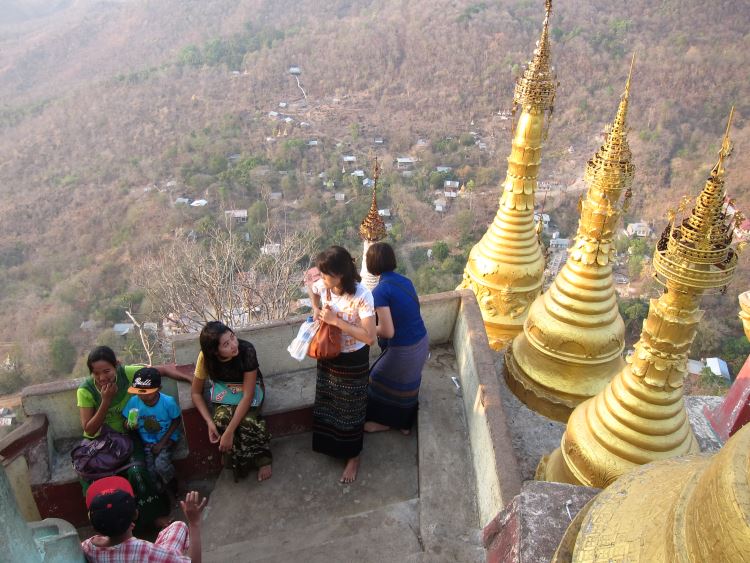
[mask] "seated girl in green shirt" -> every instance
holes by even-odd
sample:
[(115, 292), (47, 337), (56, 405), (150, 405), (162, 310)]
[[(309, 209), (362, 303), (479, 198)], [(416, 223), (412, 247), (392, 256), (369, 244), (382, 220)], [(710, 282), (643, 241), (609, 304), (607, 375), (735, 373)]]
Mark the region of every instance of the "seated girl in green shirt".
[[(102, 426), (106, 425), (116, 432), (126, 433), (125, 422), (122, 411), (129, 398), (127, 390), (132, 383), (134, 375), (142, 366), (133, 365), (123, 366), (117, 361), (114, 351), (106, 346), (99, 346), (89, 353), (87, 365), (91, 375), (77, 389), (77, 401), (84, 437), (91, 438), (96, 436), (100, 433)], [(136, 465), (126, 470), (123, 475), (132, 484), (138, 502), (139, 516), (137, 523), (139, 530), (160, 524), (160, 520), (169, 513), (168, 499), (164, 499), (157, 493), (148, 473), (143, 465)], [(190, 383), (193, 378), (178, 371), (174, 365), (154, 366), (164, 376)], [(133, 460), (143, 461), (144, 456), (142, 444), (135, 435)], [(82, 481), (84, 496), (90, 483)]]

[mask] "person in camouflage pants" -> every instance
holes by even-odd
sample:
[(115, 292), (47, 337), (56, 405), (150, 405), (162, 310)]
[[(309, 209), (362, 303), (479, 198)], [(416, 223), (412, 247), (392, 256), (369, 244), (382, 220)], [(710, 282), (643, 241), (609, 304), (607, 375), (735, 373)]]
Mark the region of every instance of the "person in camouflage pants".
[[(270, 434), (267, 430), (266, 423), (262, 418), (258, 407), (251, 407), (236, 430), (232, 450), (224, 455), (224, 466), (233, 470), (235, 480), (246, 477), (250, 471), (271, 464), (272, 458), (270, 447)], [(216, 404), (213, 419), (219, 433), (224, 433), (237, 407), (235, 406)]]

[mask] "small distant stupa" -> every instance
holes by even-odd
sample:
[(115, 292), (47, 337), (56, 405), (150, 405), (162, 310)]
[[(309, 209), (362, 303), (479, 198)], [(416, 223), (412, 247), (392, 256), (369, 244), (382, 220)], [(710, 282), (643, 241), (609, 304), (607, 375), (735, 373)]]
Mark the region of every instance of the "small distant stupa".
[(359, 234), (363, 241), (363, 253), (362, 264), (360, 274), (362, 278), (362, 284), (367, 288), (371, 290), (375, 288), (379, 281), (379, 276), (372, 275), (367, 269), (365, 256), (371, 244), (383, 240), (386, 236), (386, 228), (382, 219), (379, 214), (376, 197), (377, 187), (381, 169), (377, 157), (375, 157), (373, 171), (373, 183), (371, 205), (368, 213), (362, 222), (359, 228)]

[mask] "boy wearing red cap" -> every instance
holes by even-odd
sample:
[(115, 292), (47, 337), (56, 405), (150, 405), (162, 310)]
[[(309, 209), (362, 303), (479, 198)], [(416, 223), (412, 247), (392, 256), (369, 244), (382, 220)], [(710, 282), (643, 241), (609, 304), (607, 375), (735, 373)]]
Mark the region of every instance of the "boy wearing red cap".
[(196, 492), (189, 492), (181, 506), (188, 522), (174, 522), (161, 532), (154, 543), (135, 538), (132, 533), (137, 513), (136, 503), (131, 485), (125, 478), (114, 476), (97, 480), (89, 487), (86, 497), (86, 504), (91, 524), (98, 534), (82, 542), (82, 548), (89, 562), (100, 563), (115, 563), (135, 561), (142, 563), (169, 563), (186, 562), (201, 563), (201, 514), (206, 504), (206, 499)]

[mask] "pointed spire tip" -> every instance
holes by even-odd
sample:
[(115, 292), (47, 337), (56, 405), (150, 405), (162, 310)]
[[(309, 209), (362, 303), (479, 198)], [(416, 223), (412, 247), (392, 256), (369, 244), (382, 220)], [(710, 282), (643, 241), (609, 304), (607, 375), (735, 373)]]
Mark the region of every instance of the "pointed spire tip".
[(624, 97), (629, 96), (630, 87), (636, 56), (635, 50), (632, 55), (630, 68), (629, 71), (625, 87)]

